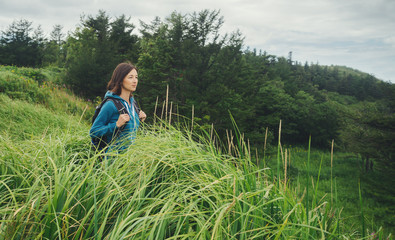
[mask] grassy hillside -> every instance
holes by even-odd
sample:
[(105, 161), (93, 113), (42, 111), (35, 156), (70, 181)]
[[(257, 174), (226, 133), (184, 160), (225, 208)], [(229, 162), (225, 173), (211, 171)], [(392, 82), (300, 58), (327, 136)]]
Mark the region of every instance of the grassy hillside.
[[(192, 133), (182, 128), (178, 130), (163, 123), (143, 127), (139, 133), (135, 144), (122, 154), (95, 154), (90, 148), (88, 112), (93, 113), (92, 106), (54, 86), (50, 78), (41, 82), (16, 72), (17, 68), (0, 72), (0, 215), (0, 239), (213, 239), (316, 239), (320, 238), (337, 239), (387, 239), (383, 231), (362, 220), (363, 211), (351, 219), (361, 223), (352, 225), (341, 213), (342, 206), (341, 193), (340, 172), (334, 171), (334, 178), (328, 176), (328, 154), (326, 153), (321, 167), (316, 165), (321, 159), (322, 154), (298, 149), (291, 149), (291, 162), (286, 162), (285, 148), (258, 160), (260, 167), (255, 166), (256, 159), (251, 160), (248, 146), (235, 134), (234, 144), (229, 147), (215, 148), (208, 137)], [(328, 180), (334, 184), (333, 193), (325, 191)], [(298, 174), (301, 168), (310, 173), (306, 181), (305, 174)], [(42, 96), (28, 91), (34, 87)], [(280, 175), (275, 167), (268, 169), (267, 165), (279, 166)], [(340, 160), (337, 155), (334, 162), (340, 167)]]
[[(102, 162), (90, 151), (87, 124), (78, 122), (78, 118), (61, 115), (52, 117), (54, 113), (38, 106), (36, 120), (30, 119), (30, 125), (35, 127), (29, 138), (20, 139), (13, 134), (19, 135), (17, 130), (11, 127), (6, 130), (9, 135), (2, 134), (1, 143), (1, 218), (0, 232), (5, 239), (20, 239), (32, 236), (47, 239), (123, 239), (165, 239), (229, 239), (233, 237), (248, 239), (257, 238), (306, 238), (353, 236), (338, 228), (341, 223), (337, 212), (332, 209), (323, 201), (318, 201), (315, 205), (306, 208), (301, 197), (295, 195), (291, 189), (287, 190), (283, 184), (279, 185), (266, 175), (266, 170), (255, 168), (247, 158), (236, 158), (220, 154), (207, 143), (197, 143), (188, 136), (174, 129), (169, 130), (157, 128), (141, 130), (136, 144), (123, 154), (110, 156)], [(30, 105), (16, 100), (1, 119), (8, 115), (16, 108), (22, 108), (15, 113), (23, 112)], [(2, 95), (2, 103), (10, 100)], [(48, 123), (49, 128), (44, 126), (43, 122)]]
[(0, 93), (6, 95), (12, 99), (22, 100), (34, 104), (39, 104), (50, 110), (60, 113), (64, 113), (70, 115), (81, 116), (86, 120), (90, 119), (93, 114), (94, 105), (83, 100), (70, 93), (65, 87), (60, 85), (60, 79), (62, 76), (61, 70), (57, 69), (47, 69), (21, 68), (10, 66), (0, 66)]

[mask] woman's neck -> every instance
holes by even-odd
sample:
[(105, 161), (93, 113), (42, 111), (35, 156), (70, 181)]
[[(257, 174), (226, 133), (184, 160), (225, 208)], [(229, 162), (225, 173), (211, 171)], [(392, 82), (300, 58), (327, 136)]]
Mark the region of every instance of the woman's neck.
[(126, 101), (126, 102), (130, 104), (130, 100), (131, 92), (129, 91), (125, 91), (127, 90), (122, 89), (120, 96), (120, 97)]

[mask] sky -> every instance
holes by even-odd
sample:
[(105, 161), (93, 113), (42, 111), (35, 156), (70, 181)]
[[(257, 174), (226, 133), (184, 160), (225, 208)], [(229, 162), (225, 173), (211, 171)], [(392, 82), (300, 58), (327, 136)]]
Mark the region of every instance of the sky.
[(107, 14), (114, 19), (124, 13), (136, 27), (136, 35), (140, 26), (139, 21), (150, 23), (155, 17), (159, 17), (163, 20), (174, 11), (183, 14), (188, 14), (206, 9), (213, 10), (219, 10), (224, 19), (223, 32), (229, 33), (239, 30), (244, 37), (244, 48), (260, 50), (279, 57), (288, 57), (288, 53), (292, 51), (292, 60), (303, 63), (317, 63), (321, 65), (337, 65), (350, 67), (370, 74), (384, 81), (395, 83), (395, 0), (245, 0), (98, 0), (0, 0), (0, 31), (6, 31), (14, 20), (24, 19), (33, 23), (33, 28), (37, 28), (39, 24), (48, 38), (55, 24), (62, 24), (64, 33), (74, 30), (79, 23), (82, 14), (96, 16), (99, 10), (105, 10)]

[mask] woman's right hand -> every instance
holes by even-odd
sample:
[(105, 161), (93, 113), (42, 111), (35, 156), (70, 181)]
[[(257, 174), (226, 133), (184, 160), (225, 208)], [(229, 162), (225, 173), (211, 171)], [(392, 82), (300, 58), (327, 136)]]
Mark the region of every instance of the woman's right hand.
[(130, 118), (129, 114), (120, 114), (120, 115), (116, 123), (116, 126), (119, 128), (123, 126), (124, 124), (130, 120)]

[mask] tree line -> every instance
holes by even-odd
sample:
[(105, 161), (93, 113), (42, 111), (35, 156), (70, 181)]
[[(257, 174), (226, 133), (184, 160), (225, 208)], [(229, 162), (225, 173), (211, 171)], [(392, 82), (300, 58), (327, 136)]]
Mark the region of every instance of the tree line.
[(82, 16), (79, 26), (67, 35), (63, 33), (61, 25), (55, 25), (48, 39), (40, 28), (32, 29), (32, 22), (25, 20), (15, 20), (0, 36), (0, 64), (35, 67), (55, 66), (65, 70), (64, 83), (76, 93), (88, 100), (103, 96), (114, 67), (120, 62), (129, 61), (137, 65), (140, 79), (137, 95), (138, 103), (148, 113), (153, 114), (158, 100), (163, 101), (169, 85), (169, 100), (177, 109), (178, 114), (189, 117), (193, 107), (195, 119), (202, 127), (214, 125), (219, 135), (225, 138), (227, 130), (234, 128), (230, 115), (234, 118), (240, 130), (254, 147), (262, 148), (268, 128), (270, 140), (274, 142), (277, 137), (279, 122), (282, 121), (281, 138), (287, 144), (300, 145), (306, 143), (310, 135), (314, 147), (327, 148), (333, 138), (339, 148), (361, 154), (366, 160), (367, 170), (371, 168), (371, 158), (389, 165), (394, 163), (394, 103), (395, 89), (393, 84), (379, 80), (373, 76), (346, 67), (330, 66), (293, 61), (291, 51), (287, 59), (243, 46), (244, 36), (238, 31), (222, 34), (221, 30), (224, 20), (219, 11), (205, 10), (188, 14), (173, 12), (164, 20), (157, 17), (150, 23), (140, 22), (140, 29), (129, 22), (131, 18), (123, 15), (111, 19), (106, 12), (101, 10), (94, 16)]

